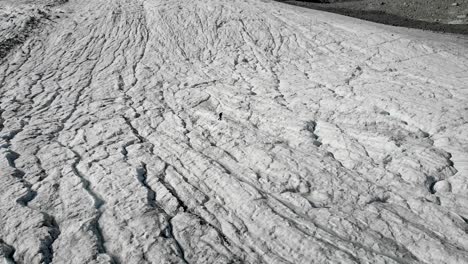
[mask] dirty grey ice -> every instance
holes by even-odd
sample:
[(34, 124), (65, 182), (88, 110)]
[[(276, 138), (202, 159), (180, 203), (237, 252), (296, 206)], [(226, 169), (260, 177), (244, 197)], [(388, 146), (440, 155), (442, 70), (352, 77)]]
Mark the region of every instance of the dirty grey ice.
[(468, 38), (392, 27), (269, 1), (253, 0), (117, 0), (25, 1), (1, 0), (0, 7), (0, 260), (4, 263), (429, 263), (468, 263)]

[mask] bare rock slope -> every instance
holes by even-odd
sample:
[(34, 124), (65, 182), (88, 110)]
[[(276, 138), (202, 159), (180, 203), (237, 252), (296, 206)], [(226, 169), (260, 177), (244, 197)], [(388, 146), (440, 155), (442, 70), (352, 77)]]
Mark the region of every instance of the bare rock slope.
[[(468, 263), (468, 40), (457, 37), (399, 29), (268, 1), (246, 0), (87, 0), (54, 5), (41, 3), (13, 6), (1, 2), (1, 27), (0, 42), (8, 44), (0, 65), (0, 257), (5, 263)], [(20, 25), (35, 16), (35, 28)]]

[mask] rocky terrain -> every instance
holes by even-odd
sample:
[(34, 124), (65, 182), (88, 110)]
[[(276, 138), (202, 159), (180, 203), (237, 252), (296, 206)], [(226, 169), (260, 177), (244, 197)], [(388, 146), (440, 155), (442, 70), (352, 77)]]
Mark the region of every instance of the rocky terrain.
[(73, 0), (65, 1), (0, 1), (0, 261), (10, 263), (468, 263), (468, 38), (397, 28), (270, 1), (252, 0)]
[(322, 10), (359, 18), (375, 22), (397, 26), (415, 28), (443, 32), (461, 34), (468, 34), (468, 0), (278, 0), (278, 1), (300, 6)]

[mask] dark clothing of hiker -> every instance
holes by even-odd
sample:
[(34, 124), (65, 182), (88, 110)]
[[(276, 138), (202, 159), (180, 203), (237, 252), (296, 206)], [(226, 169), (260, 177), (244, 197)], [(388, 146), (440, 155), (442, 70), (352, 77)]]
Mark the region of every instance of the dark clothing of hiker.
[(218, 120), (222, 120), (222, 117), (223, 113), (221, 113), (223, 112), (219, 113), (219, 117)]

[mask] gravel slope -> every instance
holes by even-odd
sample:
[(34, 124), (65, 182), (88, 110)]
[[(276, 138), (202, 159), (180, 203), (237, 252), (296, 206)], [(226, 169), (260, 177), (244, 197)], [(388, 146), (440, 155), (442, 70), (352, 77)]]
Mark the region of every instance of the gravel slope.
[(1, 5), (12, 25), (1, 31), (2, 42), (22, 33), (21, 21), (36, 14), (35, 8), (42, 10), (34, 31), (9, 48), (0, 64), (0, 259), (7, 263), (468, 263), (468, 89), (468, 39), (395, 28), (273, 2), (250, 0), (139, 1), (131, 0), (88, 0), (56, 5), (30, 4), (32, 9)]
[(468, 34), (468, 0), (370, 0), (303, 0), (278, 0), (278, 2), (283, 2), (291, 4), (341, 14), (371, 21), (390, 25), (428, 30), (440, 32), (462, 34)]

